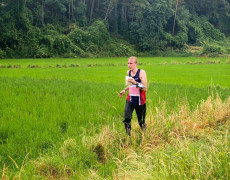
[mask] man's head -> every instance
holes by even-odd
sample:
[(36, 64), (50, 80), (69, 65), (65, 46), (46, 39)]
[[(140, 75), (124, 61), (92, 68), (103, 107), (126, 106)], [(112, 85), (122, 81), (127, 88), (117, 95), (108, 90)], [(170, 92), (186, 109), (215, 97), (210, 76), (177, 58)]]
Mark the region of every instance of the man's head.
[(132, 56), (128, 58), (128, 67), (130, 71), (131, 69), (131, 71), (135, 69), (137, 67), (138, 61), (137, 63), (137, 58), (134, 56)]

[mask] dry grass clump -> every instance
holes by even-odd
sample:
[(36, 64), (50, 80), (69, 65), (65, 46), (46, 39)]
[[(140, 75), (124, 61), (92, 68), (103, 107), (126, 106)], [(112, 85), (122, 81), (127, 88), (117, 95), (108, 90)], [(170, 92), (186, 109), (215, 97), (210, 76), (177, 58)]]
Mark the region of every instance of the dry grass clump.
[(69, 67), (79, 67), (79, 65), (77, 64), (70, 64)]
[(8, 180), (9, 179), (6, 175), (7, 168), (5, 166), (5, 164), (4, 164), (2, 172), (2, 176), (1, 179), (4, 180)]
[(169, 63), (166, 62), (162, 62), (164, 63), (160, 63), (160, 65), (167, 65)]
[(179, 62), (173, 61), (170, 63), (174, 65), (181, 64)]
[(82, 142), (86, 145), (89, 145), (93, 152), (95, 152), (97, 155), (99, 162), (106, 163), (107, 159), (112, 157), (114, 152), (114, 146), (115, 148), (118, 146), (122, 146), (122, 136), (114, 129), (109, 129), (109, 127), (105, 126), (101, 132), (101, 133), (98, 134), (88, 139), (86, 139), (84, 140), (88, 142)]
[(173, 138), (177, 138), (185, 136), (190, 137), (199, 137), (202, 133), (206, 133), (212, 128), (218, 124), (227, 122), (225, 121), (230, 118), (230, 96), (224, 103), (218, 95), (215, 100), (213, 97), (209, 97), (206, 101), (203, 100), (199, 106), (192, 112), (186, 102), (182, 104), (178, 112), (172, 112), (168, 115), (166, 115), (166, 111), (164, 105), (162, 109), (156, 108), (156, 112), (149, 115), (146, 122), (150, 122), (145, 136), (146, 140), (146, 143), (143, 142), (143, 146), (147, 146), (147, 142), (151, 142), (151, 144), (156, 144), (156, 139), (160, 142), (166, 142), (170, 143)]
[(204, 135), (208, 133), (212, 133), (212, 129), (220, 123), (224, 124), (230, 117), (230, 96), (224, 103), (218, 96), (215, 99), (209, 96), (207, 100), (203, 100), (199, 106), (193, 111), (190, 110), (188, 103), (184, 102), (180, 105), (180, 107), (178, 111), (167, 112), (166, 103), (162, 102), (160, 107), (156, 107), (154, 110), (152, 107), (148, 107), (148, 114), (146, 118), (147, 126), (146, 132), (142, 132), (138, 124), (134, 121), (132, 121), (132, 127), (131, 136), (130, 140), (129, 137), (117, 132), (115, 129), (111, 129), (106, 126), (98, 136), (94, 136), (94, 140), (91, 141), (91, 145), (95, 148), (101, 149), (101, 151), (106, 158), (110, 158), (115, 156), (122, 159), (128, 157), (134, 152), (139, 149), (143, 150), (146, 155), (160, 148), (164, 148), (168, 144), (175, 145), (179, 139), (189, 138), (198, 139)]
[(230, 64), (230, 60), (226, 60), (226, 64)]
[(95, 152), (97, 154), (98, 160), (104, 164), (106, 164), (107, 159), (104, 147), (101, 143), (99, 143), (95, 146), (97, 147), (94, 147), (93, 152)]
[(21, 68), (21, 65), (13, 65), (13, 68)]
[(0, 68), (21, 68), (21, 65), (10, 65), (12, 64), (6, 65), (8, 66), (2, 65), (0, 63)]
[[(41, 176), (45, 179), (61, 179), (59, 180), (69, 179), (72, 173), (72, 169), (67, 166), (62, 164), (61, 167), (57, 162), (55, 165), (54, 160), (51, 159), (53, 158), (48, 157), (44, 158), (41, 158), (35, 161), (31, 161), (30, 163), (34, 164), (30, 168), (33, 172), (34, 173), (41, 177)], [(16, 172), (14, 176), (10, 178), (9, 177), (7, 171), (7, 169), (4, 164), (2, 175), (2, 180), (17, 179), (21, 180), (22, 179), (32, 179), (32, 177), (27, 175), (28, 171), (27, 173), (24, 169), (24, 165), (21, 167), (19, 172)], [(27, 166), (29, 165), (28, 163)]]
[[(161, 106), (154, 109), (148, 106), (148, 115), (146, 119), (147, 123), (147, 129), (145, 133), (141, 131), (138, 123), (134, 122), (132, 124), (131, 140), (127, 137), (126, 142), (119, 133), (114, 130), (107, 127), (99, 134), (99, 141), (104, 148), (105, 154), (109, 154), (115, 161), (118, 168), (113, 175), (113, 179), (165, 179), (169, 178), (176, 179), (188, 179), (192, 177), (215, 177), (216, 166), (221, 166), (215, 164), (219, 162), (216, 156), (219, 151), (216, 147), (226, 147), (227, 143), (227, 139), (222, 136), (217, 139), (213, 138), (215, 129), (220, 124), (225, 125), (230, 118), (230, 97), (223, 102), (218, 95), (216, 98), (212, 97), (208, 97), (207, 100), (203, 100), (195, 110), (191, 111), (189, 107), (188, 103), (184, 102), (179, 106), (179, 110), (168, 113), (166, 103), (162, 102)], [(199, 147), (200, 151), (191, 149), (191, 142), (196, 141), (203, 138), (210, 142)], [(174, 146), (173, 155), (165, 151), (169, 145), (172, 149)], [(206, 172), (203, 175), (200, 170), (201, 169)], [(221, 150), (227, 153), (226, 148)], [(225, 167), (230, 166), (227, 164), (222, 165)], [(221, 139), (224, 138), (225, 146)], [(228, 133), (226, 130), (226, 138)]]
[(48, 179), (69, 179), (70, 175), (71, 176), (72, 171), (73, 170), (66, 165), (58, 163), (60, 162), (55, 162), (55, 159), (53, 159), (50, 157), (43, 157), (33, 162), (34, 167), (33, 167), (37, 172), (37, 174), (39, 174)]
[(76, 147), (77, 149), (77, 144), (75, 139), (67, 139), (67, 141), (66, 139), (60, 148), (60, 150), (59, 150), (61, 154), (62, 158), (66, 158), (70, 156), (74, 153), (75, 153)]
[(117, 167), (118, 165), (117, 173), (113, 175), (113, 179), (128, 179), (126, 180), (133, 179), (137, 180), (142, 179), (154, 179), (154, 177), (157, 178), (157, 176), (154, 176), (154, 168), (153, 164), (157, 161), (155, 160), (154, 160), (152, 156), (144, 154), (143, 156), (138, 155), (138, 154), (134, 152), (128, 156), (121, 161), (119, 159), (115, 159), (116, 161)]
[(37, 65), (29, 65), (31, 64), (27, 65), (27, 68), (41, 68), (41, 66)]
[(207, 59), (206, 64), (220, 64), (220, 60), (208, 60)]
[(200, 61), (197, 61), (193, 62), (193, 64), (202, 64), (204, 62)]
[(203, 62), (201, 61), (195, 61), (193, 62), (189, 61), (184, 64), (196, 64), (194, 65), (199, 64), (203, 64)]
[[(115, 158), (118, 169), (114, 175), (114, 179), (200, 179), (228, 179), (229, 175), (229, 163), (225, 159), (227, 156), (228, 150), (225, 148), (228, 144), (227, 140), (228, 132), (227, 130), (221, 139), (215, 138), (210, 138), (208, 143), (202, 143), (197, 146), (191, 143), (191, 141), (187, 140), (176, 139), (175, 148), (171, 150), (167, 149), (157, 150), (152, 153), (134, 153), (128, 156), (122, 160)], [(223, 157), (219, 156), (220, 151)]]

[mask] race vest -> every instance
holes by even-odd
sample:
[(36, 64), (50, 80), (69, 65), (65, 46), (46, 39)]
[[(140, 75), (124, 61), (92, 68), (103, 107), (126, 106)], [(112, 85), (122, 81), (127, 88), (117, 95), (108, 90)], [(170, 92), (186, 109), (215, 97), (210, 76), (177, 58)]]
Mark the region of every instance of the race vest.
[[(126, 99), (127, 100), (134, 104), (135, 105), (144, 105), (146, 102), (146, 95), (145, 91), (143, 91), (136, 87), (136, 85), (130, 85), (129, 88), (129, 92)], [(141, 83), (140, 75), (140, 71), (142, 70), (138, 69), (137, 74), (136, 72), (135, 76), (131, 76), (131, 71), (129, 71), (129, 76), (133, 78), (136, 82)]]

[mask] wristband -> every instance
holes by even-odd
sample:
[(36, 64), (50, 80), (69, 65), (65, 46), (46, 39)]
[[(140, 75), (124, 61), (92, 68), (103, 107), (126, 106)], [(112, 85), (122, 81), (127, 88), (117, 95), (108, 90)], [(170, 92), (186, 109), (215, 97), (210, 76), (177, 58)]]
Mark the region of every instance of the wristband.
[(135, 86), (141, 88), (145, 88), (145, 86), (141, 83), (139, 83)]

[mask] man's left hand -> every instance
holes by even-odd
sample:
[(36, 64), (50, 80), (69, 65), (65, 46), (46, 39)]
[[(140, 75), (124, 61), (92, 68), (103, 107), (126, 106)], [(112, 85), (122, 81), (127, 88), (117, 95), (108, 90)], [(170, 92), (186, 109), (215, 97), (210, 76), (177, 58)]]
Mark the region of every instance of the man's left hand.
[(132, 78), (128, 79), (127, 81), (135, 85), (138, 83)]

